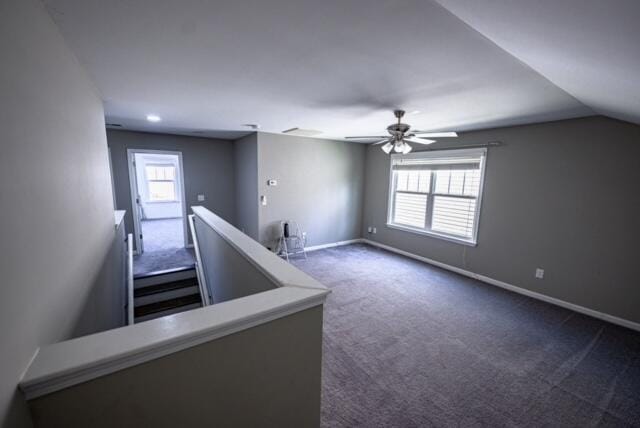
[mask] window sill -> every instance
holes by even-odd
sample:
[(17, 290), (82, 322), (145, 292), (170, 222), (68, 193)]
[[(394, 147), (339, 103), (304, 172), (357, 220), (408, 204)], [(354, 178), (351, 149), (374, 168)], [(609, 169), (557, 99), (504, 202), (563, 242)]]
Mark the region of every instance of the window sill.
[(451, 242), (474, 247), (478, 244), (476, 241), (470, 239), (460, 238), (453, 236), (441, 234), (435, 232), (414, 228), (407, 226), (390, 223), (385, 224), (389, 228), (395, 229), (407, 232), (431, 237), (440, 239)]

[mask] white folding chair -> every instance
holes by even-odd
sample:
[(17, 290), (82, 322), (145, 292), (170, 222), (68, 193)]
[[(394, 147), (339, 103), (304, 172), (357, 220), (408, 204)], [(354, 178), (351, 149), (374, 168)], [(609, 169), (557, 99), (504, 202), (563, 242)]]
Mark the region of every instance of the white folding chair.
[(306, 249), (305, 251), (306, 238), (302, 233), (297, 222), (292, 220), (284, 220), (280, 222), (280, 233), (278, 246), (279, 250), (279, 255), (285, 257), (288, 262), (289, 260), (289, 256), (302, 253), (307, 260)]

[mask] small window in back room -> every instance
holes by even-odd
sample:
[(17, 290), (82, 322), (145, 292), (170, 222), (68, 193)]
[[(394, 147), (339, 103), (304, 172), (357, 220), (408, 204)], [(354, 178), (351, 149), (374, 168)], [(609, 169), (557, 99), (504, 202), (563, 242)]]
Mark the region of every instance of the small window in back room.
[(468, 243), (476, 243), (482, 183), (486, 153), (485, 148), (475, 150), (455, 150), (412, 153), (408, 155), (393, 155), (391, 159), (391, 174), (388, 225), (397, 228)]
[(175, 166), (170, 164), (147, 164), (145, 170), (148, 186), (149, 201), (156, 202), (176, 201), (176, 181)]

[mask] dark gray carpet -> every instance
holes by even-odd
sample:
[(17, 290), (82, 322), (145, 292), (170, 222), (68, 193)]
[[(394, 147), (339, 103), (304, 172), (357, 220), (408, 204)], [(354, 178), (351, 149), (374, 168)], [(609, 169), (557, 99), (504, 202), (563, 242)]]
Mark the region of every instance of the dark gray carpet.
[(144, 239), (144, 250), (147, 252), (154, 252), (172, 250), (180, 248), (184, 248), (184, 231), (182, 218), (171, 218), (169, 219), (161, 219), (143, 220), (140, 222)]
[(308, 253), (309, 260), (296, 259), (293, 263), (332, 289), (325, 308), (322, 421), (325, 427), (383, 427), (526, 426), (537, 427), (640, 426), (640, 334), (635, 332), (461, 276), (429, 265), (366, 245), (352, 245)]
[(134, 276), (139, 276), (154, 272), (172, 269), (188, 267), (193, 267), (195, 263), (194, 249), (190, 248), (179, 248), (152, 252), (146, 251), (141, 256), (134, 256)]

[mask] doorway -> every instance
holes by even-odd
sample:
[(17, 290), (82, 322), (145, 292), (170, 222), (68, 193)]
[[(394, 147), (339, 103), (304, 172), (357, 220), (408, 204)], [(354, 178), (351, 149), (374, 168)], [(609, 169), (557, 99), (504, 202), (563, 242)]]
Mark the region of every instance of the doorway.
[(184, 176), (181, 152), (156, 150), (128, 149), (129, 170), (136, 246), (136, 251), (139, 256), (145, 253), (151, 253), (159, 255), (165, 253), (172, 253), (188, 246), (187, 222), (184, 183)]

